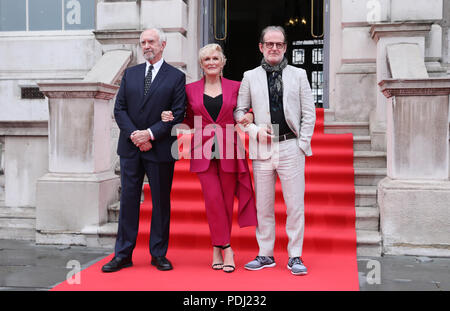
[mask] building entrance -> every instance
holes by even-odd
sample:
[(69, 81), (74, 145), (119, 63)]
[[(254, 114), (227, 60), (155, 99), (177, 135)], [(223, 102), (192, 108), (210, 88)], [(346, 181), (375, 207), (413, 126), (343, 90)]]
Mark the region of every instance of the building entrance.
[(327, 94), (327, 65), (328, 57), (327, 50), (328, 0), (230, 0), (207, 0), (209, 16), (207, 22), (209, 26), (206, 35), (207, 42), (216, 42), (223, 47), (228, 62), (224, 70), (224, 76), (234, 80), (242, 80), (243, 72), (256, 67), (260, 65), (262, 56), (258, 48), (259, 38), (262, 29), (269, 25), (276, 25), (283, 26), (287, 34), (288, 44), (286, 55), (289, 64), (306, 70), (313, 91), (316, 107), (329, 107), (325, 94)]

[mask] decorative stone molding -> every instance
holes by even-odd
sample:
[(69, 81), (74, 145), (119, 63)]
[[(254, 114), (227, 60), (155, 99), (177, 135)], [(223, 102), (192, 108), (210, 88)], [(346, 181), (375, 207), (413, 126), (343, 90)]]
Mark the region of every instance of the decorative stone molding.
[(381, 37), (424, 37), (431, 31), (431, 27), (433, 23), (429, 22), (430, 23), (401, 22), (403, 23), (383, 23), (373, 24), (370, 29), (370, 34), (372, 39), (378, 42)]
[(96, 39), (102, 44), (138, 44), (140, 35), (143, 30), (98, 30), (93, 32)]
[(0, 136), (48, 136), (48, 121), (0, 121)]
[(38, 83), (41, 92), (49, 98), (92, 98), (99, 99), (110, 100), (115, 97), (116, 92), (119, 87), (115, 85), (108, 84), (96, 82), (88, 82), (70, 81), (68, 82), (46, 82)]
[(428, 78), (426, 79), (388, 79), (380, 81), (378, 84), (380, 87), (383, 94), (388, 98), (395, 96), (435, 96), (450, 95), (450, 78)]

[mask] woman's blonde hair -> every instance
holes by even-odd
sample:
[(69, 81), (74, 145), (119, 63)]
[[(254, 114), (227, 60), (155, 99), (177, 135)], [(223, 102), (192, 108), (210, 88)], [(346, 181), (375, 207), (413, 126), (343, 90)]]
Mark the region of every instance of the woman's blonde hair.
[(199, 61), (200, 65), (202, 63), (202, 59), (212, 51), (216, 51), (219, 52), (220, 56), (221, 56), (223, 65), (225, 65), (226, 61), (226, 58), (220, 45), (215, 43), (211, 43), (206, 45), (199, 50)]

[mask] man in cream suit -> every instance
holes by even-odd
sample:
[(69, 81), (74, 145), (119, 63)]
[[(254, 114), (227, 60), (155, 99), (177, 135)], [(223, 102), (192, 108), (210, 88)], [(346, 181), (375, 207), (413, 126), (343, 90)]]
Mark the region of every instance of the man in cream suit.
[[(284, 55), (286, 51), (286, 37), (283, 27), (269, 26), (262, 31), (259, 48), (264, 57), (260, 66), (245, 73), (240, 87), (237, 105), (234, 116), (237, 121), (245, 126), (250, 138), (249, 154), (253, 161), (253, 170), (255, 185), (258, 225), (255, 233), (259, 247), (259, 255), (244, 267), (249, 270), (258, 270), (276, 265), (274, 257), (275, 229), (274, 201), (275, 197), (275, 183), (278, 174), (280, 180), (287, 210), (286, 229), (288, 237), (288, 268), (294, 275), (304, 275), (308, 272), (301, 258), (304, 232), (304, 200), (305, 180), (304, 176), (305, 156), (312, 155), (310, 144), (315, 122), (315, 105), (305, 70), (288, 65)], [(249, 124), (243, 114), (253, 109), (254, 123)]]

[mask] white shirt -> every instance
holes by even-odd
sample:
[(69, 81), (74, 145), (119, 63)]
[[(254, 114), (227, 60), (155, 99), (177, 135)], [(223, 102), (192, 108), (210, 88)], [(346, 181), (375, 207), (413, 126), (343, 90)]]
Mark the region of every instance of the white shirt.
[[(153, 82), (162, 65), (164, 61), (164, 60), (162, 57), (159, 61), (154, 64), (153, 63), (152, 76), (152, 82)], [(149, 61), (146, 60), (146, 65), (145, 76), (147, 75), (150, 65), (151, 65)], [(154, 140), (154, 137), (152, 131), (148, 128), (149, 133), (151, 138), (149, 139)]]
[[(152, 82), (153, 82), (162, 65), (164, 61), (164, 60), (162, 57), (159, 61), (154, 64), (153, 63), (152, 76)], [(146, 61), (146, 65), (145, 76), (147, 75), (150, 65), (151, 65), (149, 61)]]

